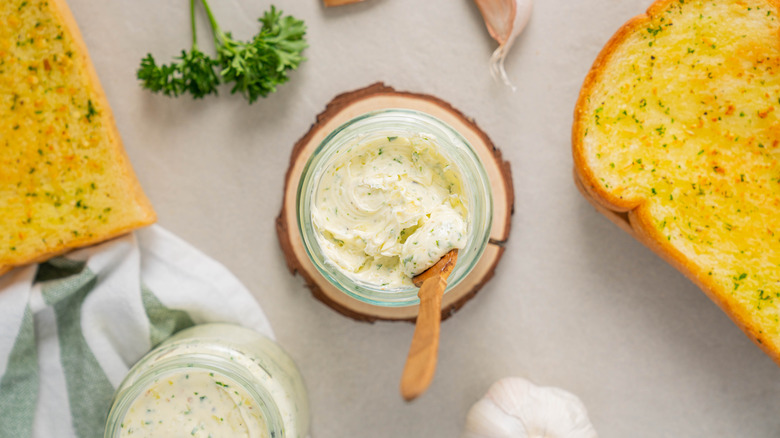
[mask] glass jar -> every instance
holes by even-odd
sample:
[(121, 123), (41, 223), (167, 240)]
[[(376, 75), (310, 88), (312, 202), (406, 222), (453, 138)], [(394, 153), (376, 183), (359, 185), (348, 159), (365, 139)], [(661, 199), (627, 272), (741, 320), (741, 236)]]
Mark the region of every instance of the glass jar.
[(312, 218), (312, 207), (319, 183), (329, 164), (334, 158), (354, 144), (383, 136), (408, 136), (423, 135), (434, 142), (443, 156), (458, 169), (462, 177), (463, 195), (467, 201), (470, 229), (465, 247), (459, 250), (457, 263), (448, 280), (447, 290), (451, 290), (466, 277), (478, 262), (488, 243), (492, 220), (493, 205), (490, 182), (480, 158), (464, 137), (444, 122), (426, 113), (405, 109), (386, 109), (363, 114), (342, 125), (329, 134), (314, 151), (303, 170), (297, 193), (297, 208), (298, 224), (305, 250), (319, 273), (340, 291), (358, 300), (372, 305), (393, 307), (408, 306), (419, 303), (417, 287), (409, 286), (386, 288), (350, 277), (329, 261), (317, 239), (317, 233)]
[(252, 330), (229, 324), (204, 324), (181, 331), (162, 343), (135, 364), (117, 390), (109, 413), (104, 436), (110, 438), (129, 436), (236, 436), (266, 438), (303, 438), (308, 435), (309, 421), (308, 401), (301, 376), (293, 361), (276, 343)]

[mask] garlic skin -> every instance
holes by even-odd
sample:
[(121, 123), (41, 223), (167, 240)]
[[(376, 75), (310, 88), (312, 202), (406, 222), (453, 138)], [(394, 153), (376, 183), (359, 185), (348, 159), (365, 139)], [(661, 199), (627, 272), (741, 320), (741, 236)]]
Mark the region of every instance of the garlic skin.
[(502, 379), (493, 384), (483, 398), (473, 405), (467, 415), (465, 428), (461, 438), (597, 438), (597, 434), (588, 417), (586, 408), (577, 396), (561, 389), (550, 387), (540, 387), (522, 378), (512, 377)]
[(516, 89), (507, 76), (504, 66), (504, 61), (515, 39), (525, 28), (530, 18), (532, 10), (532, 0), (474, 0), (482, 15), (491, 36), (499, 43), (499, 47), (494, 51), (490, 59), (490, 70), (494, 80), (499, 78), (514, 91)]

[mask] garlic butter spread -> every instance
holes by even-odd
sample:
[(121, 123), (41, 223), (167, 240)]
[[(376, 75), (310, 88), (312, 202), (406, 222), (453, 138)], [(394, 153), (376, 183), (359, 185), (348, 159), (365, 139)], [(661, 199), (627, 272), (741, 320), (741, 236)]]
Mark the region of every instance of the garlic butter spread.
[(423, 134), (404, 136), (395, 133), (361, 138), (344, 146), (326, 163), (313, 197), (312, 219), (319, 244), (328, 260), (351, 278), (384, 288), (412, 286), (411, 278), (433, 265), (450, 250), (465, 247), (470, 228), (462, 178), (459, 169), (444, 155), (434, 139)]
[(308, 402), (300, 373), (291, 358), (273, 341), (249, 329), (228, 324), (203, 324), (180, 331), (153, 350), (134, 366), (119, 388), (107, 422), (106, 437), (172, 437), (303, 438), (308, 435), (309, 419)]
[(133, 402), (121, 424), (121, 437), (168, 437), (181, 436), (206, 437), (241, 437), (264, 438), (268, 436), (266, 424), (257, 403), (240, 385), (223, 375), (202, 370), (194, 370), (190, 372), (179, 372), (156, 380)]

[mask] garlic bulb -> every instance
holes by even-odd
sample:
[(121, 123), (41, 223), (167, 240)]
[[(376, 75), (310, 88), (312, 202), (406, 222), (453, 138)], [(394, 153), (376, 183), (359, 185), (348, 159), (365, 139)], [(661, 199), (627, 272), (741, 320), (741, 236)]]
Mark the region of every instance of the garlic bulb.
[(597, 434), (590, 422), (584, 404), (573, 394), (558, 388), (537, 386), (523, 378), (505, 378), (498, 381), (491, 386), (484, 398), (475, 403), (467, 414), (465, 429), (462, 438), (597, 438)]
[(490, 68), (491, 74), (496, 80), (500, 77), (503, 82), (514, 90), (516, 89), (509, 80), (504, 67), (504, 61), (515, 39), (525, 28), (530, 18), (532, 9), (532, 0), (475, 0), (486, 24), (489, 33), (500, 45), (493, 53), (490, 60)]

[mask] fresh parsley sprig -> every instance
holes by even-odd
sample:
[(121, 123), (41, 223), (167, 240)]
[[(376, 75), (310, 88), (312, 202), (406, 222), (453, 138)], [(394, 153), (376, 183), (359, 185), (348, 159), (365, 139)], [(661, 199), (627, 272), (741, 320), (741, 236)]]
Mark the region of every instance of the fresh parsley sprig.
[(232, 84), (231, 93), (240, 93), (251, 103), (275, 91), (277, 86), (288, 81), (287, 71), (296, 69), (304, 59), (301, 52), (308, 46), (305, 40), (306, 27), (304, 22), (291, 16), (285, 16), (273, 6), (259, 20), (261, 27), (259, 33), (248, 41), (235, 40), (230, 33), (222, 31), (213, 14), (207, 0), (201, 0), (208, 17), (217, 52), (215, 59), (199, 50), (197, 42), (197, 32), (195, 22), (195, 0), (190, 0), (192, 35), (192, 48), (188, 51), (182, 50), (181, 56), (175, 57), (172, 63), (158, 65), (151, 53), (142, 59), (137, 75), (143, 87), (153, 92), (175, 97), (187, 93), (196, 99), (211, 94), (218, 94), (217, 88), (220, 83)]

